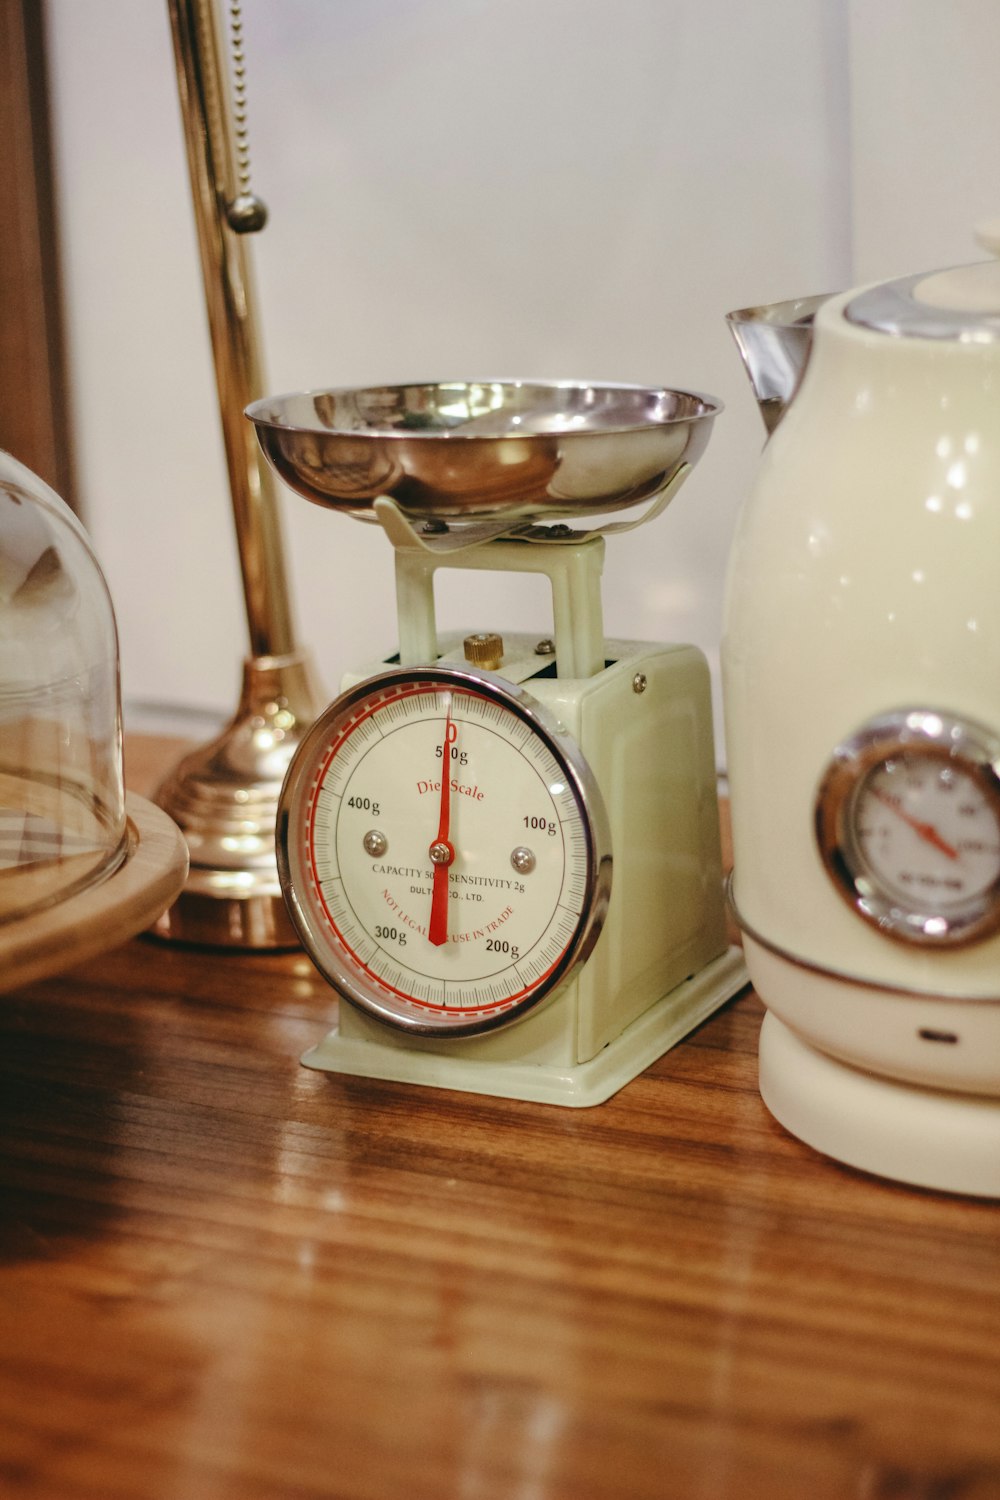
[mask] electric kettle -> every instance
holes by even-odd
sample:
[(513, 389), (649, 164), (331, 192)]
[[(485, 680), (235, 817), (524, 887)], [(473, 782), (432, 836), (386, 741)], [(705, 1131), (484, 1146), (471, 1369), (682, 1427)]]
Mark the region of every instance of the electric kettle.
[(757, 480), (738, 523), (728, 571), (722, 662), (734, 849), (731, 900), (743, 933), (749, 973), (767, 1009), (760, 1044), (760, 1087), (765, 1104), (786, 1129), (827, 1155), (877, 1175), (938, 1189), (1000, 1197), (1000, 263), (992, 261), (728, 316), (770, 432)]

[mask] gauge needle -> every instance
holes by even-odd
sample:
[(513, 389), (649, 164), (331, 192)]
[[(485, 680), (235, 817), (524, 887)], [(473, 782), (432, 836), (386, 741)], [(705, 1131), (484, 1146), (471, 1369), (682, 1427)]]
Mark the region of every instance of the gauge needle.
[(922, 839), (953, 860), (959, 859), (959, 851), (941, 837), (933, 825), (916, 819), (904, 811), (897, 800), (885, 793), (875, 789), (875, 797), (888, 807)]
[(450, 841), (450, 785), (451, 747), (457, 737), (457, 727), (452, 722), (449, 709), (443, 741), (441, 793), (439, 824), (436, 838), (429, 851), (434, 868), (433, 874), (432, 902), (428, 938), (433, 945), (440, 946), (447, 942), (449, 883), (449, 868), (454, 859), (454, 849)]

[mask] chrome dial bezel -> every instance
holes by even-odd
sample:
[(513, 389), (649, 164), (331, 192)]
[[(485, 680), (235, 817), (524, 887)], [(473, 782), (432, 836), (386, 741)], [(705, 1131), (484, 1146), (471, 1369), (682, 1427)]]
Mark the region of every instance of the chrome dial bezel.
[(887, 937), (903, 943), (935, 949), (949, 949), (975, 943), (1000, 931), (1000, 878), (957, 908), (935, 911), (932, 904), (907, 903), (883, 886), (860, 852), (856, 822), (863, 793), (872, 775), (893, 759), (922, 759), (948, 763), (970, 778), (984, 794), (1000, 831), (1000, 738), (989, 729), (961, 716), (924, 707), (895, 710), (872, 719), (838, 745), (819, 783), (815, 801), (815, 836), (823, 865), (836, 890), (856, 914)]
[[(518, 1021), (555, 995), (590, 953), (601, 933), (610, 899), (612, 863), (610, 829), (604, 801), (595, 778), (574, 740), (524, 689), (486, 671), (427, 666), (394, 669), (358, 683), (335, 699), (310, 727), (288, 769), (279, 802), (277, 818), (277, 861), (282, 890), (291, 919), (313, 963), (333, 987), (359, 1010), (394, 1029), (415, 1036), (443, 1039), (470, 1037), (497, 1031)], [(586, 845), (585, 891), (572, 937), (555, 966), (506, 1010), (464, 1020), (458, 1008), (441, 1017), (392, 1000), (322, 920), (306, 891), (307, 878), (302, 859), (302, 825), (320, 757), (332, 748), (364, 704), (411, 684), (467, 690), (492, 701), (527, 727), (547, 747), (565, 780)]]

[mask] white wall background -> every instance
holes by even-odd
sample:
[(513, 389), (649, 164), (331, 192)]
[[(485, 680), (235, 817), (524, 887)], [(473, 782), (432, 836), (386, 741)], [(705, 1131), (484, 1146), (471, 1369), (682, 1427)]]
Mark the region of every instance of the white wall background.
[[(269, 390), (503, 374), (660, 382), (712, 392), (727, 403), (702, 464), (663, 519), (607, 546), (605, 618), (609, 635), (699, 643), (716, 668), (725, 561), (736, 511), (751, 482), (764, 432), (722, 319), (728, 309), (980, 257), (970, 238), (974, 220), (1000, 211), (999, 5), (978, 0), (614, 0), (244, 0), (254, 182), (272, 214), (254, 249)], [(77, 454), (84, 512), (117, 603), (126, 705), (156, 703), (232, 711), (246, 637), (164, 0), (48, 0)], [(299, 628), (332, 692), (342, 669), (393, 649), (391, 550), (379, 531), (319, 511), (290, 495), (283, 504)], [(438, 605), (443, 626), (548, 628), (546, 589), (538, 580), (442, 575)]]

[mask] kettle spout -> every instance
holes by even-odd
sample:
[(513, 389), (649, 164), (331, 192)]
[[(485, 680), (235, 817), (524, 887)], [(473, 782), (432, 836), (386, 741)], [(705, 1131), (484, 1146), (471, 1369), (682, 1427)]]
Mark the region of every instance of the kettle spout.
[(792, 399), (804, 372), (812, 342), (813, 322), (816, 311), (829, 298), (827, 294), (729, 312), (725, 317), (745, 364), (769, 437), (776, 428)]

